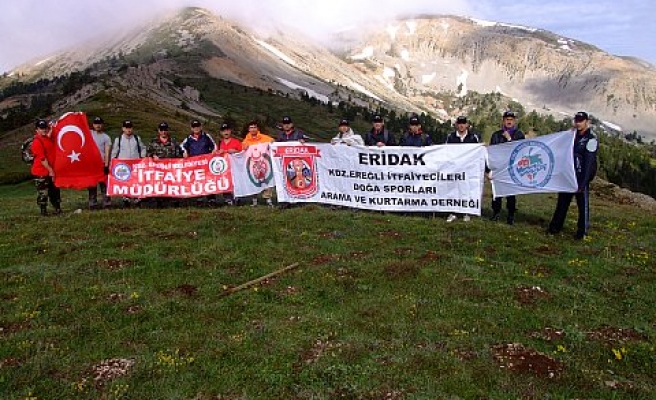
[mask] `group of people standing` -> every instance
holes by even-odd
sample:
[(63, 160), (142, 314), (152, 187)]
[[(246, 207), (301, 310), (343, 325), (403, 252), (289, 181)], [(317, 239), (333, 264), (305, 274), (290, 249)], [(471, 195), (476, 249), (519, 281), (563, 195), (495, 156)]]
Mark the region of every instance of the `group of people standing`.
[[(233, 127), (226, 123), (220, 125), (218, 142), (205, 131), (200, 120), (195, 119), (190, 122), (190, 132), (180, 144), (169, 134), (169, 125), (162, 121), (157, 128), (159, 134), (146, 145), (133, 131), (132, 120), (123, 120), (121, 133), (113, 142), (104, 130), (104, 121), (100, 116), (93, 119), (91, 132), (104, 162), (105, 174), (109, 173), (110, 159), (136, 159), (150, 156), (155, 160), (170, 158), (184, 158), (212, 153), (221, 155), (240, 152), (250, 146), (262, 143), (291, 141), (305, 143), (309, 138), (303, 131), (295, 127), (290, 116), (282, 117), (276, 139), (263, 133), (257, 121), (250, 121), (243, 141), (233, 136)], [(587, 235), (589, 226), (589, 184), (596, 174), (597, 164), (596, 155), (598, 143), (590, 128), (588, 113), (578, 112), (574, 119), (576, 137), (573, 150), (578, 189), (576, 193), (559, 193), (556, 209), (547, 232), (555, 235), (562, 230), (571, 199), (575, 197), (579, 211), (576, 238), (581, 240)], [(397, 141), (395, 135), (386, 129), (382, 115), (373, 115), (372, 127), (363, 137), (352, 130), (348, 119), (341, 119), (338, 125), (338, 133), (330, 142), (334, 145), (342, 144), (360, 146), (403, 146), (422, 147), (434, 144), (429, 134), (423, 131), (419, 117), (414, 114), (409, 120), (408, 128)], [(47, 215), (47, 204), (49, 199), (57, 214), (61, 214), (61, 196), (53, 181), (54, 143), (49, 125), (46, 120), (38, 120), (32, 150), (35, 158), (32, 169), (38, 194), (37, 202), (43, 215)], [(525, 139), (524, 133), (517, 128), (517, 115), (510, 110), (503, 113), (501, 129), (493, 133), (489, 145), (495, 145)], [(445, 144), (482, 143), (481, 135), (471, 130), (467, 116), (458, 116), (455, 122), (455, 129), (447, 137)], [(107, 194), (106, 182), (100, 182), (97, 186), (88, 189), (90, 208), (111, 206), (111, 199)], [(506, 201), (506, 222), (513, 226), (517, 209), (516, 196), (507, 196)], [(500, 220), (502, 206), (502, 197), (492, 199), (492, 221)], [(269, 207), (273, 207), (272, 189), (262, 191), (262, 197)], [(227, 205), (236, 204), (232, 194), (227, 194), (223, 196)], [(123, 205), (127, 207), (139, 200), (124, 198)], [(459, 217), (455, 214), (450, 214), (445, 221), (452, 222)], [(464, 214), (463, 221), (469, 221), (471, 216)], [(258, 205), (256, 196), (251, 205)], [(98, 202), (98, 188), (102, 197)], [(488, 179), (494, 179), (487, 170)]]

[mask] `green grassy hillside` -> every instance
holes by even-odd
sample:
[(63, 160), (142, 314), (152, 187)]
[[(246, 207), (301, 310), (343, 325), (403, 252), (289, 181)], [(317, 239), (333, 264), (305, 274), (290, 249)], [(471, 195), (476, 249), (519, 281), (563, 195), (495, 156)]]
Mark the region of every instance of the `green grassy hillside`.
[[(592, 230), (588, 241), (573, 241), (576, 212), (570, 212), (564, 235), (552, 237), (543, 233), (556, 201), (554, 195), (521, 196), (516, 226), (479, 219), (448, 224), (442, 219), (330, 209), (312, 205), (284, 210), (252, 207), (108, 210), (89, 212), (84, 209), (86, 192), (63, 191), (65, 216), (39, 218), (33, 188), (27, 184), (0, 186), (3, 209), (0, 222), (0, 399), (165, 399), (473, 399), (593, 398), (598, 399), (648, 399), (656, 397), (656, 335), (654, 237), (656, 218), (632, 207), (592, 199)], [(239, 292), (222, 297), (226, 290), (296, 262), (298, 267)]]

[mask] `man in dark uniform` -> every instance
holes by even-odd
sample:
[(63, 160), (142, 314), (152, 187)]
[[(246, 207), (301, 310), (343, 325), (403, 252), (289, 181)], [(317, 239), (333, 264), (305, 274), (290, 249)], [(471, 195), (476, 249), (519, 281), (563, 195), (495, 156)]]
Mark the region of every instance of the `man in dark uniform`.
[(409, 120), (409, 126), (408, 130), (401, 138), (399, 144), (401, 146), (406, 146), (419, 147), (428, 146), (432, 145), (432, 140), (429, 134), (423, 132), (420, 119), (417, 115), (412, 115)]
[(365, 139), (365, 145), (370, 146), (376, 146), (380, 147), (385, 146), (392, 146), (396, 145), (396, 141), (394, 135), (390, 132), (384, 127), (384, 122), (383, 118), (379, 115), (374, 115), (372, 122), (373, 126), (369, 133), (366, 134)]
[(297, 141), (303, 143), (307, 140), (307, 136), (301, 129), (295, 128), (292, 119), (288, 116), (284, 116), (281, 121), (281, 127), (282, 129), (277, 132), (276, 142), (284, 142)]
[(574, 119), (576, 135), (573, 148), (574, 156), (574, 164), (578, 187), (577, 193), (559, 193), (558, 198), (557, 206), (548, 229), (548, 233), (553, 234), (557, 234), (562, 230), (572, 198), (576, 196), (576, 201), (578, 209), (578, 214), (577, 231), (574, 237), (578, 240), (583, 240), (588, 233), (589, 225), (589, 184), (596, 175), (597, 167), (597, 156), (598, 141), (596, 136), (591, 130), (589, 123), (589, 118), (586, 112), (581, 111), (576, 114)]
[[(448, 135), (445, 144), (462, 144), (464, 143), (473, 144), (481, 142), (480, 137), (477, 133), (469, 129), (469, 122), (466, 116), (457, 116), (455, 127), (455, 130)], [(450, 223), (457, 219), (457, 215), (452, 213), (447, 217), (446, 221)], [(469, 222), (471, 219), (470, 215), (466, 214), (462, 217), (465, 222)]]
[[(525, 139), (524, 133), (516, 127), (516, 114), (509, 110), (504, 112), (503, 117), (502, 129), (495, 132), (491, 135), (490, 145), (494, 145)], [(509, 225), (513, 225), (515, 220), (516, 204), (516, 196), (506, 196), (506, 205), (508, 213), (507, 218), (507, 222)], [(493, 214), (490, 220), (497, 221), (499, 218), (502, 206), (502, 197), (493, 198), (492, 205)]]

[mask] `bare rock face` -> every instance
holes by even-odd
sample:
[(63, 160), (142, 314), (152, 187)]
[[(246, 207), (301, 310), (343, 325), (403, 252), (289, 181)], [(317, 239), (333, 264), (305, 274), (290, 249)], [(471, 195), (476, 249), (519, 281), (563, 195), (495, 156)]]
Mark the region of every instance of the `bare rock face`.
[(612, 56), (588, 44), (559, 36), (547, 31), (526, 27), (448, 16), (437, 16), (398, 21), (371, 31), (349, 47), (347, 60), (357, 64), (372, 64), (376, 66), (370, 73), (378, 76), (408, 96), (418, 93), (431, 93), (450, 91), (463, 95), (468, 89), (483, 92), (499, 92), (516, 99), (528, 109), (534, 109), (569, 115), (581, 109), (591, 112), (599, 118), (656, 137), (656, 69), (648, 63), (635, 59)]
[[(203, 73), (242, 85), (298, 96), (304, 93), (325, 102), (347, 100), (369, 106), (381, 105), (407, 111), (425, 112), (442, 119), (450, 117), (439, 100), (445, 93), (460, 97), (472, 89), (483, 93), (498, 92), (517, 100), (530, 110), (554, 114), (558, 119), (583, 109), (613, 126), (617, 125), (629, 132), (636, 130), (647, 139), (656, 138), (656, 68), (637, 59), (615, 57), (587, 44), (538, 29), (451, 16), (429, 16), (399, 20), (360, 29), (352, 36), (343, 32), (333, 40), (329, 48), (308, 41), (290, 26), (265, 36), (201, 8), (186, 8), (168, 17), (113, 37), (88, 43), (16, 69), (16, 74), (36, 80), (84, 69), (103, 61), (118, 64), (129, 61), (130, 69), (116, 74), (117, 83), (128, 86), (129, 92), (176, 106), (183, 103), (200, 112), (203, 108), (197, 88), (176, 87), (171, 76)], [(90, 92), (64, 102), (68, 106), (94, 93)]]

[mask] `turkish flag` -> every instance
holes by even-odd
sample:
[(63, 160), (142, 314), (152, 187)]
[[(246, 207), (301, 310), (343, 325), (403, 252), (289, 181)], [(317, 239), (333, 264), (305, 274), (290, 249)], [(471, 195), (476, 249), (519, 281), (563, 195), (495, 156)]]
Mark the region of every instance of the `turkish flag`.
[(62, 188), (82, 189), (95, 186), (106, 179), (102, 157), (89, 129), (86, 113), (81, 112), (71, 112), (63, 115), (53, 126), (53, 135), (56, 147), (54, 170), (55, 174), (54, 179), (55, 186)]

